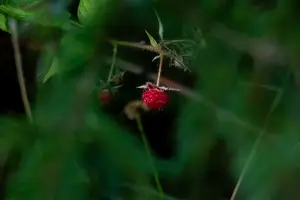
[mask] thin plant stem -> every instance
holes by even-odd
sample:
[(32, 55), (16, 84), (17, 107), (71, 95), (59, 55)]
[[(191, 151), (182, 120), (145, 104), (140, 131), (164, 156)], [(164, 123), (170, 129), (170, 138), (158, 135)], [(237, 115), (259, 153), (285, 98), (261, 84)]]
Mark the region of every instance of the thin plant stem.
[(152, 167), (154, 177), (157, 187), (158, 191), (160, 195), (160, 199), (163, 200), (165, 199), (163, 189), (160, 182), (158, 173), (153, 160), (151, 153), (150, 147), (145, 134), (141, 120), (141, 118), (139, 114), (136, 117), (137, 125), (139, 130), (141, 134), (145, 149), (147, 153), (150, 163)]
[(125, 46), (129, 47), (136, 48), (143, 50), (145, 50), (153, 52), (160, 53), (160, 50), (157, 48), (150, 45), (145, 45), (138, 43), (129, 42), (125, 41), (120, 41), (112, 40), (110, 41), (113, 45), (114, 43), (119, 45), (121, 46)]
[(110, 81), (114, 70), (116, 58), (118, 45), (115, 43), (113, 43), (113, 53), (111, 65), (110, 70), (107, 81), (108, 84), (109, 82)]
[(268, 113), (265, 121), (264, 126), (256, 140), (248, 157), (240, 175), (238, 179), (237, 183), (231, 196), (230, 200), (234, 200), (241, 185), (242, 181), (243, 181), (245, 176), (256, 153), (262, 139), (266, 132), (267, 127), (269, 119), (271, 115), (278, 105), (282, 97), (283, 93), (283, 92), (281, 89), (277, 94), (274, 100)]
[(14, 19), (10, 19), (9, 22), (9, 28), (11, 31), (11, 39), (13, 46), (14, 52), (15, 62), (17, 73), (18, 80), (20, 88), (21, 96), (24, 105), (25, 111), (29, 121), (32, 122), (32, 114), (29, 101), (28, 98), (23, 71), (22, 60), (19, 44), (18, 39), (18, 34), (16, 21)]
[(163, 58), (164, 54), (162, 52), (160, 55), (160, 59), (158, 71), (157, 77), (156, 86), (159, 86), (160, 82), (160, 79), (162, 70), (163, 62)]
[(113, 44), (115, 43), (119, 45), (120, 46), (124, 46), (128, 47), (135, 48), (152, 52), (159, 54), (164, 54), (164, 56), (171, 57), (172, 59), (173, 55), (163, 50), (161, 46), (158, 46), (160, 45), (153, 47), (155, 46), (141, 44), (139, 43), (123, 41), (112, 40), (109, 42)]
[(234, 190), (231, 196), (230, 200), (234, 200), (241, 185), (242, 181), (243, 181), (247, 171), (248, 171), (250, 165), (256, 153), (258, 147), (263, 136), (265, 132), (263, 129), (259, 135), (255, 142), (249, 155), (243, 168), (236, 185), (235, 186)]

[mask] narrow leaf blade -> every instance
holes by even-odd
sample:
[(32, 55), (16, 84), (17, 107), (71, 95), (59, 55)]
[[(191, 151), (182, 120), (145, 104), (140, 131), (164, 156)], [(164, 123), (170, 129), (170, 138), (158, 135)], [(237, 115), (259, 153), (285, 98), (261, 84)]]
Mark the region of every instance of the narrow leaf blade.
[(159, 25), (159, 35), (161, 40), (163, 40), (164, 28), (160, 18), (156, 10), (154, 9), (156, 15)]
[(57, 58), (55, 57), (53, 60), (53, 61), (50, 68), (49, 69), (44, 78), (43, 83), (44, 83), (48, 80), (54, 75), (58, 73), (59, 69), (59, 62)]
[(151, 45), (155, 47), (159, 44), (157, 42), (150, 33), (146, 30), (145, 31), (149, 39)]

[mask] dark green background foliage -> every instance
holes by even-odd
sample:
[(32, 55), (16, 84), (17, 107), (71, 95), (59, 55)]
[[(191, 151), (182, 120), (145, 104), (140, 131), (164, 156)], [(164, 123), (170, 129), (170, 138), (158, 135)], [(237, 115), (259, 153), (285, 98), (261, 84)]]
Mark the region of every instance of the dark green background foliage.
[[(10, 20), (17, 19), (24, 74), (33, 116), (33, 123), (28, 122), (23, 107), (17, 79), (14, 52), (11, 42), (11, 31), (8, 27), (0, 33), (0, 86), (1, 90), (0, 147), (0, 198), (11, 200), (37, 200), (130, 199), (149, 200), (162, 198), (155, 178), (154, 165), (162, 186), (164, 199), (217, 200), (230, 199), (242, 172), (246, 169), (235, 199), (268, 200), (300, 199), (299, 148), (300, 92), (300, 46), (299, 1), (293, 0), (146, 0), (69, 0), (30, 0), (2, 0), (0, 10), (2, 27), (9, 25)], [(157, 73), (157, 62), (150, 61), (157, 54), (119, 45), (116, 67), (125, 71), (121, 88), (115, 92), (109, 105), (101, 105), (98, 95), (101, 90), (100, 79), (106, 81), (109, 72), (113, 48), (109, 41), (116, 40), (134, 42), (148, 41), (145, 29), (159, 42), (158, 24), (153, 7), (157, 11), (164, 27), (164, 40), (190, 39), (195, 43), (190, 59), (184, 61), (188, 71), (174, 67), (169, 67), (170, 59), (165, 59), (162, 75), (182, 87), (180, 92), (168, 92), (170, 103), (161, 111), (140, 111), (142, 124), (151, 149), (152, 160), (148, 155), (137, 122), (127, 118), (124, 109), (128, 103), (141, 98), (142, 90), (135, 88), (150, 80), (149, 73)], [(60, 61), (55, 72), (45, 83), (44, 78), (55, 56)], [(84, 9), (78, 14), (78, 4), (84, 4)]]

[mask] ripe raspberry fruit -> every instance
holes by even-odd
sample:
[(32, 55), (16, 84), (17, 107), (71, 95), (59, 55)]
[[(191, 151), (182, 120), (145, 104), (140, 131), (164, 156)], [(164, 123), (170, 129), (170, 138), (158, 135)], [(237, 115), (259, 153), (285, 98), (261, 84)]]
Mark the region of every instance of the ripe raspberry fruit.
[(105, 104), (109, 104), (112, 98), (110, 92), (106, 89), (104, 90), (102, 90), (99, 95), (99, 98), (102, 104), (107, 105)]
[(153, 109), (161, 109), (167, 105), (168, 103), (168, 95), (162, 90), (155, 88), (154, 88), (146, 90), (142, 95), (142, 99), (143, 101), (147, 106), (148, 108)]

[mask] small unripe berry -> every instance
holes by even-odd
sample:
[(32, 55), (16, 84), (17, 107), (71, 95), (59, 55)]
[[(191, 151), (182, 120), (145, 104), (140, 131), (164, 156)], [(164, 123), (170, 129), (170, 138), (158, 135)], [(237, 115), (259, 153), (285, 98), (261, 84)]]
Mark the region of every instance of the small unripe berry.
[(104, 90), (102, 90), (99, 95), (99, 98), (102, 104), (107, 105), (105, 104), (109, 104), (112, 98), (110, 92), (106, 89)]
[(144, 103), (145, 104), (146, 104), (149, 109), (161, 109), (165, 107), (168, 103), (168, 95), (162, 90), (155, 88), (151, 89), (149, 89), (145, 91), (142, 95), (142, 99)]

